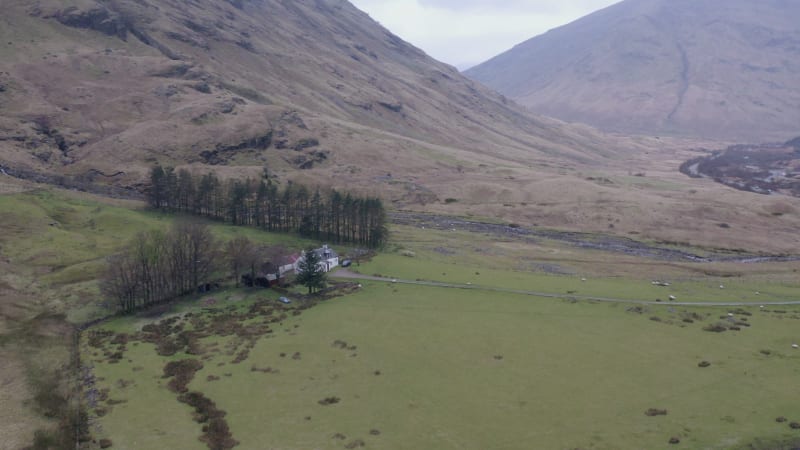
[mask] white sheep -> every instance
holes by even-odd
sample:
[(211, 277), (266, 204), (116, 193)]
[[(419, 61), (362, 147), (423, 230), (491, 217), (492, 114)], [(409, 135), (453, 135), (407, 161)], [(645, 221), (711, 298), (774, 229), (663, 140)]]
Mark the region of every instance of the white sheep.
[(669, 300), (672, 301), (676, 300), (676, 296), (672, 295), (669, 295)]

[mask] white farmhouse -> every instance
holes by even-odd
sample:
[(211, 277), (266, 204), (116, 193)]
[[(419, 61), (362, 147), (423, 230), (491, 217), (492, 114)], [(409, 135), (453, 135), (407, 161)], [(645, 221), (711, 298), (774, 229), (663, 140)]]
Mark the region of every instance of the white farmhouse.
[[(320, 260), (319, 266), (324, 272), (328, 272), (339, 265), (339, 255), (327, 245), (323, 245), (323, 247), (313, 250), (316, 253)], [(294, 263), (295, 271), (299, 273), (299, 263), (306, 258), (304, 254)]]

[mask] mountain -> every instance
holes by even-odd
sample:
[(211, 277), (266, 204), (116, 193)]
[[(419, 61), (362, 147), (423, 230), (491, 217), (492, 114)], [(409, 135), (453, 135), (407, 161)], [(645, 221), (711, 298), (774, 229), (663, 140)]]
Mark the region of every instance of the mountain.
[(583, 122), (609, 130), (651, 134), (675, 134), (732, 140), (783, 141), (800, 133), (800, 3), (792, 0), (626, 0), (520, 44), (508, 51), (467, 71), (466, 75), (495, 89), (537, 112), (569, 121)]
[[(210, 166), (223, 175), (259, 174), (265, 164), (278, 176), (312, 179), (315, 184), (373, 188), (376, 177), (387, 178), (387, 173), (437, 176), (441, 168), (543, 164), (551, 160), (585, 162), (602, 158), (611, 148), (595, 130), (533, 116), (506, 98), (460, 75), (456, 69), (439, 62), (389, 32), (344, 0), (39, 0), (5, 2), (0, 27), (0, 165), (10, 170), (63, 175), (126, 186), (137, 186), (154, 162), (203, 170)], [(387, 192), (414, 197), (429, 188), (412, 181), (386, 183)]]
[(154, 162), (203, 174), (212, 170), (222, 178), (261, 177), (265, 165), (277, 183), (340, 188), (356, 194), (378, 194), (396, 209), (486, 218), (507, 223), (632, 236), (644, 239), (784, 253), (800, 247), (795, 237), (800, 215), (786, 213), (777, 217), (771, 212), (793, 210), (782, 198), (756, 198), (704, 179), (690, 179), (678, 171), (681, 163), (727, 145), (695, 139), (620, 136), (536, 115), (400, 39), (344, 0), (6, 0), (0, 20), (0, 194), (8, 174), (81, 187), (85, 182), (140, 190)]

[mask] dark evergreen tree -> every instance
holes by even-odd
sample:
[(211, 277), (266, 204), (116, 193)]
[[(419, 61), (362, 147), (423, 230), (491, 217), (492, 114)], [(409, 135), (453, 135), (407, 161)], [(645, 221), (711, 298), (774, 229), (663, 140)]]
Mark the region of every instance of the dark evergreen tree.
[(183, 169), (177, 172), (171, 168), (156, 166), (151, 170), (150, 185), (147, 191), (149, 206), (163, 211), (188, 213), (225, 221), (235, 225), (254, 226), (271, 231), (294, 232), (310, 237), (337, 243), (350, 243), (376, 248), (384, 244), (388, 238), (385, 209), (380, 199), (371, 197), (360, 197), (332, 190), (324, 193), (317, 189), (312, 192), (305, 186), (290, 182), (281, 191), (272, 179), (246, 180), (230, 179), (223, 185), (213, 172), (198, 178)]
[(327, 275), (322, 266), (322, 262), (320, 256), (312, 249), (308, 249), (305, 253), (303, 258), (298, 263), (296, 282), (307, 287), (310, 295), (320, 289), (324, 288), (327, 280)]
[(164, 207), (166, 194), (165, 175), (164, 169), (160, 166), (154, 166), (150, 173), (150, 183), (147, 192), (147, 197), (149, 205), (153, 208), (158, 209)]

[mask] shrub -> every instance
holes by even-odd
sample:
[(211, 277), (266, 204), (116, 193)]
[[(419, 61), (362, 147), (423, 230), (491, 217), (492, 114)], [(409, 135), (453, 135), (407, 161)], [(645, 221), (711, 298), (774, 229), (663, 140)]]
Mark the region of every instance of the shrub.
[(163, 378), (167, 378), (174, 377), (168, 384), (168, 388), (174, 392), (179, 393), (184, 393), (188, 391), (187, 385), (194, 377), (197, 371), (203, 368), (202, 362), (194, 359), (187, 359), (189, 360), (171, 361), (163, 368), (164, 374)]
[(233, 448), (240, 443), (233, 438), (227, 423), (223, 418), (215, 418), (210, 421), (205, 433), (201, 440), (207, 443), (208, 447), (215, 450), (225, 450)]
[(726, 331), (728, 329), (725, 325), (717, 323), (718, 324), (711, 324), (707, 325), (702, 329), (705, 331), (719, 333)]
[(327, 397), (323, 399), (318, 402), (320, 405), (326, 406), (336, 404), (340, 402), (340, 398), (339, 398), (335, 396), (330, 396), (332, 397)]

